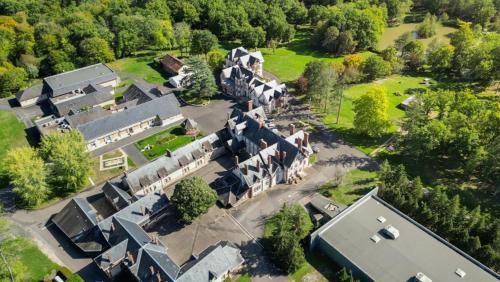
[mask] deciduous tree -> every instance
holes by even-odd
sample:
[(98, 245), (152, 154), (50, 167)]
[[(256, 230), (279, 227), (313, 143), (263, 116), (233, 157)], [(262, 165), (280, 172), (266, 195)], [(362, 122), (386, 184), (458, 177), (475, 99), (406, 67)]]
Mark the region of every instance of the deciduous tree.
[(217, 202), (217, 195), (215, 191), (209, 187), (207, 183), (201, 177), (192, 177), (190, 178), (186, 178), (182, 180), (177, 184), (175, 186), (174, 192), (171, 200), (180, 214), (181, 220), (186, 223), (190, 223), (199, 216), (206, 213), (210, 207), (211, 207)]
[(194, 30), (192, 33), (191, 46), (191, 50), (189, 51), (193, 54), (206, 54), (217, 46), (218, 42), (218, 40), (216, 36), (209, 31), (207, 30)]
[(354, 101), (354, 126), (357, 131), (362, 134), (365, 134), (371, 137), (378, 137), (387, 131), (390, 125), (388, 113), (388, 100), (386, 90), (379, 86), (372, 87), (364, 94), (361, 97)]

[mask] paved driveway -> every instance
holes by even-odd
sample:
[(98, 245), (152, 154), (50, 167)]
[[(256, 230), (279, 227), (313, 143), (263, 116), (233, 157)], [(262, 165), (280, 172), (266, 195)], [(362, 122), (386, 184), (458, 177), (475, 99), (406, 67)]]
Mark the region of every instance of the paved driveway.
[(227, 120), (228, 113), (230, 113), (236, 105), (233, 100), (221, 95), (219, 95), (213, 99), (208, 106), (198, 107), (200, 106), (183, 106), (181, 110), (184, 117), (193, 119), (197, 122), (199, 126), (201, 131), (205, 134), (212, 133), (221, 129), (225, 124)]

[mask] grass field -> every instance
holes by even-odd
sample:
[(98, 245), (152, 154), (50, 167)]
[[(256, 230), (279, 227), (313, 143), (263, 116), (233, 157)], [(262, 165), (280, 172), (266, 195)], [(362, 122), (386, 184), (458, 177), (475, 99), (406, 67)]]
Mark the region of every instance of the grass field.
[[(404, 117), (404, 111), (396, 106), (410, 95), (404, 94), (408, 89), (421, 88), (427, 87), (420, 84), (425, 77), (417, 76), (394, 75), (385, 79), (374, 82), (358, 84), (348, 87), (344, 92), (341, 109), (339, 117), (339, 124), (336, 123), (337, 111), (337, 106), (333, 105), (325, 113), (319, 113), (325, 125), (334, 130), (343, 140), (348, 142), (355, 146), (360, 150), (368, 154), (390, 137), (391, 133), (397, 131), (401, 118)], [(389, 103), (389, 115), (392, 125), (388, 133), (379, 138), (370, 138), (365, 136), (361, 136), (355, 133), (353, 129), (354, 114), (353, 109), (353, 101), (365, 93), (370, 87), (375, 85), (380, 85), (386, 90)], [(400, 93), (400, 96), (395, 95), (396, 92)]]
[[(301, 30), (303, 31), (298, 31), (294, 39), (284, 47), (277, 48), (274, 52), (268, 48), (261, 48), (259, 49), (263, 54), (265, 60), (264, 65), (265, 70), (270, 72), (278, 77), (283, 82), (291, 82), (297, 79), (303, 72), (307, 63), (314, 60), (320, 60), (330, 62), (342, 62), (344, 58), (340, 56), (335, 57), (323, 51), (311, 46), (312, 41), (311, 40), (312, 31), (308, 30)], [(367, 56), (370, 52), (363, 52), (362, 55)], [(293, 85), (287, 85), (290, 87)]]
[[(168, 77), (155, 65), (154, 58), (162, 54), (171, 53), (166, 51), (162, 52), (155, 52), (153, 51), (151, 52), (140, 53), (135, 56), (121, 59), (115, 61), (108, 64), (109, 67), (115, 71), (129, 73), (135, 76), (142, 78), (146, 81), (150, 83), (159, 84), (163, 84), (168, 81)], [(129, 81), (128, 79), (123, 82)]]
[[(386, 27), (377, 47), (381, 50), (393, 45), (395, 39), (396, 39), (403, 34), (407, 32), (412, 32), (416, 31), (416, 27), (418, 26), (418, 23), (405, 23), (395, 27)], [(426, 47), (435, 39), (441, 40), (444, 42), (449, 42), (450, 40), (449, 35), (457, 29), (450, 27), (444, 26), (440, 26), (437, 31), (436, 35), (432, 37), (424, 39), (419, 39), (424, 45)]]
[(2, 251), (14, 274), (17, 272), (21, 272), (25, 279), (20, 279), (16, 276), (16, 281), (43, 281), (45, 275), (49, 274), (53, 270), (58, 268), (59, 266), (53, 262), (44, 254), (29, 240), (25, 238), (17, 238), (4, 241), (0, 245)]
[(149, 150), (143, 152), (143, 153), (147, 159), (151, 160), (156, 158), (166, 153), (168, 150), (173, 151), (193, 141), (193, 137), (191, 136), (184, 135), (180, 126), (175, 126), (141, 140), (135, 144), (138, 149), (142, 150), (148, 145), (153, 147)]
[(352, 170), (345, 175), (342, 181), (339, 185), (335, 185), (331, 183), (327, 183), (320, 188), (322, 194), (329, 197), (334, 201), (338, 203), (346, 205), (350, 205), (363, 196), (369, 191), (375, 187), (376, 181), (376, 172), (367, 171), (365, 170), (356, 169)]
[[(27, 146), (28, 144), (26, 137), (25, 128), (24, 124), (18, 120), (13, 112), (8, 111), (0, 110), (0, 160), (4, 158), (8, 150), (15, 147), (23, 146)], [(0, 170), (2, 170), (2, 165), (0, 165)]]

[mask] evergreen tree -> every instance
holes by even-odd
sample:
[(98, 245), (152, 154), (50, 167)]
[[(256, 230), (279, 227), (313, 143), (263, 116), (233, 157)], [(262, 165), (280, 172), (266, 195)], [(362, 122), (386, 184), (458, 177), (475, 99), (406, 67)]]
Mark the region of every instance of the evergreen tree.
[(213, 96), (217, 91), (217, 87), (214, 76), (211, 69), (206, 61), (199, 57), (191, 57), (186, 60), (186, 67), (185, 71), (190, 74), (181, 82), (185, 88), (184, 94), (188, 97), (209, 98)]

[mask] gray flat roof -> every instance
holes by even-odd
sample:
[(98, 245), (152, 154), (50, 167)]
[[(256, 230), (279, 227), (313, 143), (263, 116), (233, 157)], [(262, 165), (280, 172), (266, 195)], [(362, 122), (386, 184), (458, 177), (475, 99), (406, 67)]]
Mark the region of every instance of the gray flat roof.
[(73, 90), (86, 86), (93, 83), (97, 84), (116, 79), (117, 74), (106, 65), (101, 63), (96, 64), (73, 70), (44, 78), (44, 82), (52, 91), (52, 95), (55, 96), (61, 95)]
[[(487, 270), (480, 267), (477, 262), (463, 253), (459, 253), (451, 244), (442, 241), (439, 237), (402, 214), (394, 208), (375, 196), (371, 195), (365, 197), (336, 217), (319, 230), (319, 236), (316, 240), (320, 242), (320, 247), (324, 242), (334, 248), (353, 263), (375, 281), (408, 281), (420, 271), (434, 281), (498, 281), (491, 270)], [(398, 229), (400, 234), (396, 240), (389, 239), (380, 233), (386, 225), (391, 225)], [(455, 273), (458, 267), (466, 273), (465, 277), (461, 278)], [(381, 239), (377, 244), (370, 239), (375, 233)], [(382, 215), (386, 220), (383, 224), (376, 219)]]

